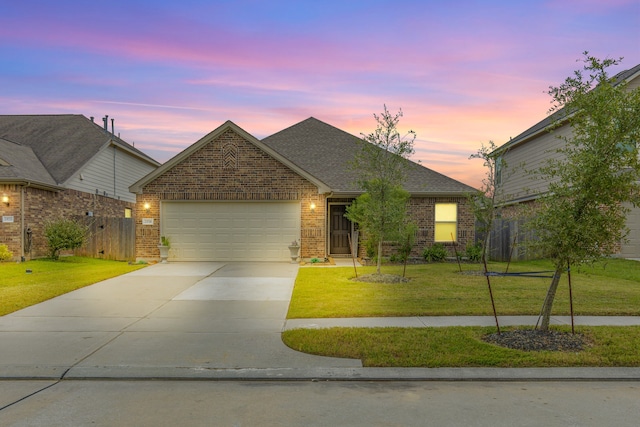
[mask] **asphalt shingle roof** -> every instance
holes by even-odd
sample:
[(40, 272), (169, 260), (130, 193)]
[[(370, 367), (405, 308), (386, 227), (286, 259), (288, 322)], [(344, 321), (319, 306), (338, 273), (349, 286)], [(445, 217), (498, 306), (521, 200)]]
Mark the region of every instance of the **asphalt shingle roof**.
[[(263, 139), (262, 142), (307, 172), (328, 185), (337, 193), (358, 193), (362, 192), (357, 183), (357, 174), (351, 169), (349, 164), (360, 148), (361, 139), (315, 118), (311, 117), (303, 121)], [(476, 191), (472, 187), (441, 174), (416, 163), (408, 161), (407, 180), (405, 184), (405, 189), (413, 194), (432, 195), (458, 195)]]
[[(502, 151), (520, 143), (526, 140), (530, 137), (545, 129), (559, 119), (562, 119), (566, 113), (564, 109), (560, 109), (521, 133), (497, 149), (498, 150)], [(616, 74), (613, 78), (613, 82), (614, 86), (619, 84), (627, 80), (640, 71), (640, 63), (634, 67)]]
[(100, 126), (81, 115), (67, 115), (0, 115), (0, 137), (26, 147), (29, 147), (57, 184), (61, 184), (66, 181), (95, 155), (108, 141), (113, 140), (151, 162), (157, 164), (154, 160), (135, 148), (106, 131)]
[(31, 148), (0, 138), (0, 167), (0, 180), (9, 180), (17, 179), (31, 181), (53, 186), (57, 185), (55, 181), (48, 172), (39, 160)]

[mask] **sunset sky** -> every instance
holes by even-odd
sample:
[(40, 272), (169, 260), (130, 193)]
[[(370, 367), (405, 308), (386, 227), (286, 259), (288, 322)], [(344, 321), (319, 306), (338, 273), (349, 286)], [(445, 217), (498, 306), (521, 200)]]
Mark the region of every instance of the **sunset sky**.
[(545, 117), (550, 106), (549, 85), (558, 85), (576, 69), (584, 51), (601, 58), (624, 58), (622, 65), (610, 71), (616, 73), (640, 64), (640, 0), (425, 0), (421, 1), (339, 0), (308, 1), (208, 0), (113, 0), (104, 2), (0, 0), (0, 114), (82, 114), (100, 121), (106, 115), (115, 119), (115, 133), (162, 163), (229, 119), (260, 139), (312, 116), (353, 134), (369, 133), (376, 127), (372, 114), (381, 112), (385, 103), (391, 112), (404, 111), (399, 129), (417, 132), (414, 161), (476, 187), (485, 174), (481, 162), (468, 157), (491, 139), (499, 146)]

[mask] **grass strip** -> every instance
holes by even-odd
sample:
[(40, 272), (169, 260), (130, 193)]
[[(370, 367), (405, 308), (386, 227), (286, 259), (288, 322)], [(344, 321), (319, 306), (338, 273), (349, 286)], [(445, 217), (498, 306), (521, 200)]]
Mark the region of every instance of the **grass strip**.
[[(495, 328), (483, 327), (407, 328), (352, 328), (298, 329), (286, 331), (282, 334), (283, 342), (292, 349), (311, 354), (334, 357), (360, 359), (365, 367), (423, 367), (427, 368), (450, 367), (492, 367), (513, 368), (538, 367), (640, 367), (640, 327), (579, 327), (575, 330), (586, 337), (591, 344), (579, 352), (541, 351), (528, 351), (514, 350), (487, 343), (481, 337), (495, 332)], [(570, 328), (556, 327), (560, 331), (570, 332)]]

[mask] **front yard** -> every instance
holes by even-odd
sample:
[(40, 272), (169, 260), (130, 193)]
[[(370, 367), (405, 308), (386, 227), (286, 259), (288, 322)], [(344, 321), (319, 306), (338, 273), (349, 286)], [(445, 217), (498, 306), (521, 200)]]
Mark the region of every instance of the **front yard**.
[[(352, 281), (355, 269), (346, 267), (336, 268), (301, 268), (297, 278), (287, 318), (360, 317), (373, 317), (433, 315), (493, 315), (485, 276), (480, 274), (482, 267), (478, 264), (462, 264), (463, 273), (459, 272), (457, 264), (444, 263), (407, 266), (407, 276), (412, 280), (408, 283), (396, 284), (364, 283)], [(575, 315), (640, 315), (640, 262), (613, 259), (604, 263), (572, 270), (572, 280)], [(498, 315), (538, 315), (551, 278), (509, 277), (490, 277)], [(568, 315), (570, 311), (566, 273), (562, 278), (554, 306), (554, 315)], [(550, 263), (537, 261), (511, 264), (508, 272), (526, 272), (551, 270)], [(383, 273), (402, 274), (402, 266), (383, 266)], [(505, 272), (506, 263), (490, 263), (489, 270), (497, 272)], [(375, 267), (359, 267), (358, 275), (375, 272)]]
[(97, 282), (142, 268), (145, 265), (137, 264), (131, 265), (125, 262), (121, 262), (79, 257), (64, 257), (56, 261), (45, 259), (34, 260), (21, 263), (14, 263), (10, 262), (0, 263), (0, 316), (7, 314)]
[[(588, 343), (582, 351), (527, 351), (507, 349), (484, 341), (483, 336), (496, 332), (494, 328), (472, 327), (446, 328), (339, 328), (285, 331), (282, 340), (291, 348), (313, 354), (362, 359), (364, 366), (387, 367), (508, 367), (591, 366), (640, 366), (640, 327), (578, 327), (577, 332), (583, 335)], [(412, 316), (423, 315), (492, 315), (486, 279), (483, 275), (458, 272), (457, 264), (429, 264), (409, 266), (407, 276), (413, 279), (407, 284), (375, 284), (350, 281), (354, 274), (353, 268), (300, 268), (288, 314), (289, 318)], [(572, 271), (575, 315), (640, 315), (640, 262), (610, 259), (607, 263)], [(499, 315), (538, 315), (550, 278), (511, 277), (490, 277)], [(568, 315), (569, 311), (567, 279), (565, 275), (554, 306), (554, 315)], [(549, 270), (551, 266), (543, 261), (511, 264), (509, 271), (536, 271)], [(491, 271), (504, 271), (506, 264), (495, 263), (490, 266)], [(463, 271), (480, 270), (480, 265), (463, 265)], [(389, 266), (385, 272), (401, 273), (401, 268)], [(369, 268), (358, 268), (359, 275), (371, 272)], [(571, 331), (567, 327), (556, 330)]]

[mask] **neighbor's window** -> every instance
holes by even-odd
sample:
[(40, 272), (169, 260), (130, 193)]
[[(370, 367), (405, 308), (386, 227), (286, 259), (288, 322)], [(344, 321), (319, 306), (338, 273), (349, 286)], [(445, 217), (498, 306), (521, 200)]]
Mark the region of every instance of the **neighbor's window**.
[(127, 218), (131, 218), (132, 216), (132, 209), (130, 208), (125, 208), (124, 211), (124, 217)]
[(437, 203), (435, 206), (435, 242), (446, 242), (457, 241), (457, 204), (453, 203)]

